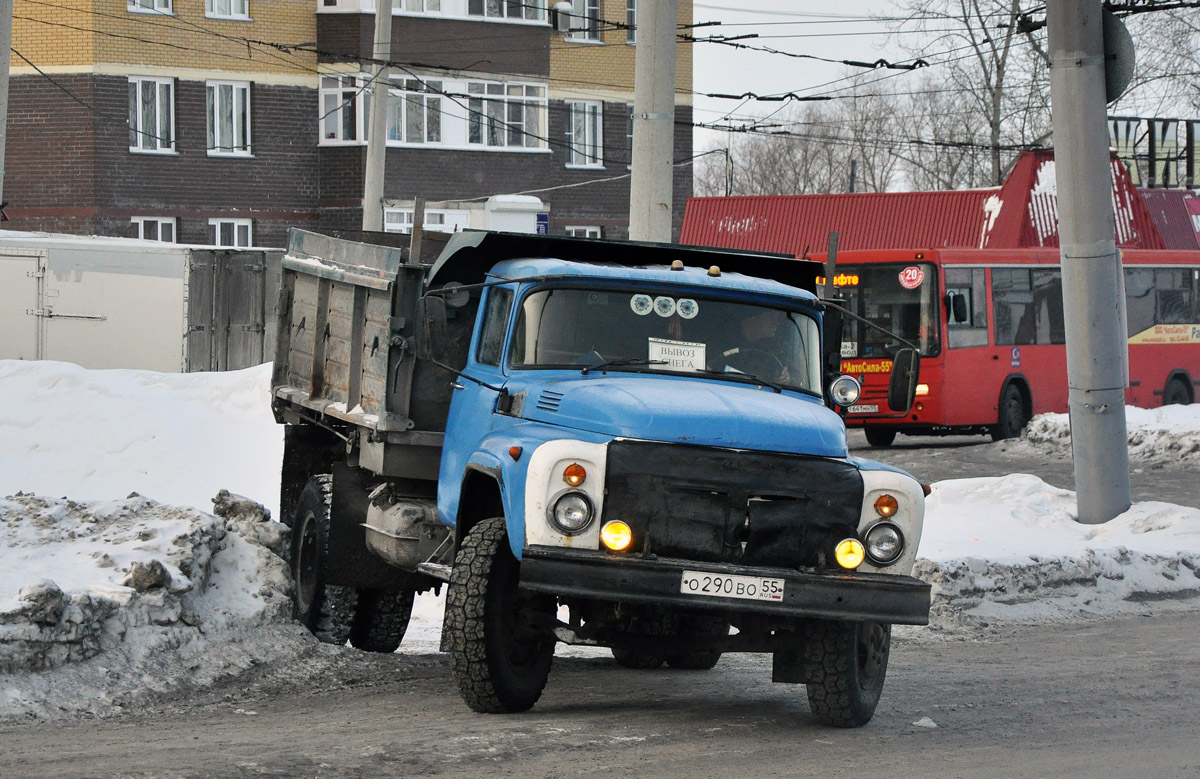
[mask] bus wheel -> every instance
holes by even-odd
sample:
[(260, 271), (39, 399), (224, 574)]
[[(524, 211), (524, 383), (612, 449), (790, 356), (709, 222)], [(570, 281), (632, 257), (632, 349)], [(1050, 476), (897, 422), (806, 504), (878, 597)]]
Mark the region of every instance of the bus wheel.
[(874, 447), (888, 447), (894, 442), (897, 432), (894, 428), (879, 426), (865, 426), (864, 430), (867, 442)]
[(1021, 392), (1014, 384), (1009, 384), (1002, 394), (999, 410), (998, 424), (992, 428), (991, 434), (993, 441), (997, 441), (1019, 437), (1028, 421)]
[(1181, 405), (1188, 404), (1192, 401), (1185, 383), (1180, 378), (1176, 377), (1169, 380), (1164, 391), (1164, 405), (1180, 404)]

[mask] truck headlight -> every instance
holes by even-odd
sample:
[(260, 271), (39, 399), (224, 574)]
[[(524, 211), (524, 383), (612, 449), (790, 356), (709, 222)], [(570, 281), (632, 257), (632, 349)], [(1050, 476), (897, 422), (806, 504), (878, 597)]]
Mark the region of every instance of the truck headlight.
[(887, 565), (896, 561), (901, 555), (904, 549), (904, 539), (899, 527), (889, 522), (881, 522), (870, 528), (865, 535), (865, 546), (867, 554), (871, 561), (879, 565)]
[(554, 504), (551, 514), (551, 520), (556, 529), (566, 535), (572, 535), (580, 533), (589, 526), (594, 517), (594, 510), (591, 502), (583, 492), (568, 492), (560, 497)]
[(829, 387), (830, 397), (835, 404), (842, 407), (848, 407), (857, 401), (861, 393), (861, 387), (855, 378), (842, 374), (832, 381)]

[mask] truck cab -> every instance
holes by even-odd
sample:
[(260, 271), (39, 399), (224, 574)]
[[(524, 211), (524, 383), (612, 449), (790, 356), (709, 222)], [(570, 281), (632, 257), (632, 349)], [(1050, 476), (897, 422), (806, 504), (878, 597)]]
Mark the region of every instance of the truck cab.
[[(545, 687), (556, 642), (609, 647), (617, 662), (631, 668), (712, 668), (726, 651), (771, 652), (774, 681), (804, 684), (815, 716), (836, 727), (869, 722), (882, 689), (893, 624), (926, 624), (930, 587), (911, 576), (923, 520), (924, 488), (908, 473), (849, 455), (841, 412), (855, 400), (855, 381), (838, 373), (838, 312), (813, 294), (817, 266), (788, 258), (647, 244), (478, 234), (452, 238), (410, 295), (401, 331), (382, 343), (405, 346), (416, 378), (424, 365), (449, 390), (433, 485), (415, 450), (406, 472), (402, 452), (375, 454), (369, 445), (407, 440), (379, 427), (380, 414), (353, 419), (332, 475), (325, 516), (311, 495), (293, 516), (297, 592), (297, 615), (310, 626), (341, 620), (369, 638), (394, 600), (400, 612), (417, 590), (448, 583), (442, 642), (464, 701), (478, 712), (510, 712), (532, 708)], [(276, 388), (277, 416), (292, 424), (312, 426), (311, 399), (289, 386)], [(364, 552), (396, 570), (394, 577), (361, 575)], [(284, 461), (313, 461), (298, 443)], [(366, 349), (368, 325), (361, 323), (357, 349)]]

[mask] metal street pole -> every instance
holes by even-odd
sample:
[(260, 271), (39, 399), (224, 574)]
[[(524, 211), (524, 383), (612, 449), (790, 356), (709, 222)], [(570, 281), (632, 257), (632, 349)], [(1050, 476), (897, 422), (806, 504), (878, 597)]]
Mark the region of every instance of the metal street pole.
[(0, 0), (0, 203), (4, 202), (4, 186), (5, 152), (6, 147), (11, 46), (12, 28), (12, 20), (14, 0)]
[(1131, 505), (1124, 390), (1128, 383), (1127, 319), (1121, 261), (1115, 242), (1110, 155), (1106, 125), (1105, 66), (1100, 0), (1048, 0), (1047, 17), (1060, 244), (1062, 271), (1070, 419), (1079, 522), (1101, 524), (1123, 512)]
[(391, 59), (392, 0), (375, 0), (376, 5), (373, 56), (375, 63), (370, 71), (373, 75), (369, 100), (369, 123), (365, 164), (362, 229), (366, 231), (383, 231), (383, 199), (386, 153), (387, 107), (390, 82), (389, 70), (383, 63)]
[(676, 65), (677, 0), (654, 0), (639, 4), (635, 67), (632, 167), (630, 191), (630, 236), (632, 240), (666, 242), (672, 241), (674, 101)]

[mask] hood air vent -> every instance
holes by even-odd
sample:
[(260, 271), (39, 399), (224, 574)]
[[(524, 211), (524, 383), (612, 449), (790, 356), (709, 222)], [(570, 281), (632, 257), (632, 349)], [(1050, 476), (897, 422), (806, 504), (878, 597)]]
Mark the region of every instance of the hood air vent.
[(538, 409), (550, 412), (557, 412), (565, 393), (556, 392), (548, 390), (544, 390), (539, 397), (536, 405)]

